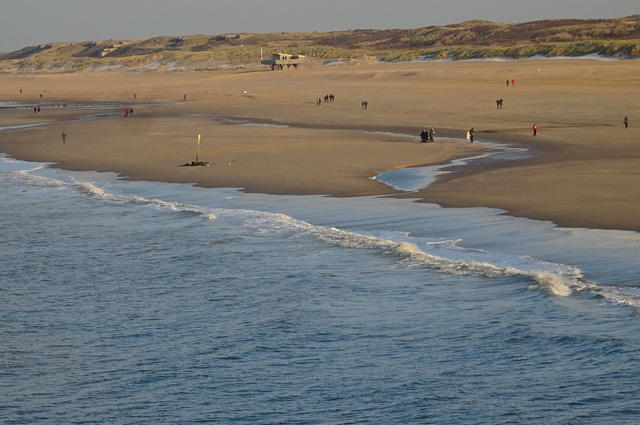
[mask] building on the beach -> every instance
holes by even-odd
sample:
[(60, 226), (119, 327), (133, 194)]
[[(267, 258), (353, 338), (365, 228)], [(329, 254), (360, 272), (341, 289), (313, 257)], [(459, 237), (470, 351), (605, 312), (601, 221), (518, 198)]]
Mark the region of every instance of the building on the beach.
[(265, 65), (270, 66), (272, 70), (281, 70), (292, 67), (295, 69), (302, 65), (305, 61), (305, 56), (303, 55), (281, 53), (277, 53), (272, 55), (271, 59), (261, 60), (261, 64)]
[(101, 56), (102, 57), (106, 56), (118, 49), (124, 46), (126, 44), (123, 42), (118, 42), (118, 43), (110, 45), (102, 49), (101, 54), (100, 52)]

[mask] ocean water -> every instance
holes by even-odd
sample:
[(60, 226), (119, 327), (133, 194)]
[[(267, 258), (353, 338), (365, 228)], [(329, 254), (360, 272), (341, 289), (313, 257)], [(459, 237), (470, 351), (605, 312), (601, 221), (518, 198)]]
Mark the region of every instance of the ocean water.
[(522, 424), (636, 424), (640, 422), (640, 233), (558, 228), (550, 223), (508, 217), (493, 209), (449, 209), (385, 197), (354, 199), (247, 194), (235, 189), (208, 189), (176, 184), (120, 181), (113, 174), (69, 172), (0, 157), (0, 422), (7, 424)]
[(0, 110), (5, 109), (11, 109), (19, 107), (21, 107), (24, 105), (13, 102), (8, 102), (0, 101)]

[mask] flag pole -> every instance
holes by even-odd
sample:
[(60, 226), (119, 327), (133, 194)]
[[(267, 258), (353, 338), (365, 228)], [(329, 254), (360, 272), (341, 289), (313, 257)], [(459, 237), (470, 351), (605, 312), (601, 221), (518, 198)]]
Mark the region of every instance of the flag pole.
[(198, 134), (197, 137), (196, 155), (195, 161), (196, 163), (199, 162), (199, 149), (201, 138), (201, 134)]

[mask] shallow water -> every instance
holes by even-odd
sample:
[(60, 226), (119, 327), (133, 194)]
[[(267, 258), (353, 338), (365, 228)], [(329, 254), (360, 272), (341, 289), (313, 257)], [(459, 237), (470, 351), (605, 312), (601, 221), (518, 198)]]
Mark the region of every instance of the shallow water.
[(0, 159), (0, 302), (0, 421), (9, 424), (110, 423), (116, 424), (207, 423), (274, 423), (471, 424), (484, 423), (633, 424), (640, 420), (640, 322), (637, 318), (640, 234), (631, 232), (558, 229), (550, 223), (507, 217), (492, 209), (449, 209), (397, 199), (304, 197), (245, 194), (234, 189), (207, 189), (175, 184), (118, 181), (112, 174), (63, 172), (31, 163)]
[(8, 109), (15, 108), (23, 106), (23, 105), (18, 103), (12, 102), (8, 102), (0, 101), (0, 109)]
[[(426, 188), (435, 182), (438, 178), (449, 174), (457, 168), (472, 164), (476, 165), (484, 161), (489, 162), (494, 164), (499, 161), (510, 161), (522, 159), (531, 155), (526, 148), (516, 147), (506, 144), (486, 141), (476, 143), (488, 147), (492, 150), (487, 153), (454, 159), (446, 163), (420, 167), (402, 168), (381, 173), (373, 178), (397, 190), (409, 192), (415, 192)], [(441, 138), (438, 140), (454, 140), (461, 141), (461, 139)]]

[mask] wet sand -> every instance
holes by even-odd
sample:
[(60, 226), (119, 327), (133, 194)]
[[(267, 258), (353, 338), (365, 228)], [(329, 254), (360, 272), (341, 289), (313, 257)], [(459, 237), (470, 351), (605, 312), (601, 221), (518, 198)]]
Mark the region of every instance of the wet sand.
[[(326, 194), (342, 196), (380, 195), (398, 193), (369, 177), (389, 169), (438, 163), (479, 153), (484, 148), (462, 142), (416, 143), (420, 128), (437, 127), (439, 135), (462, 137), (468, 128), (475, 127), (479, 139), (503, 141), (529, 147), (536, 156), (525, 160), (465, 167), (421, 192), (405, 195), (446, 206), (504, 208), (509, 214), (551, 221), (563, 226), (640, 230), (640, 112), (638, 108), (640, 61), (545, 60), (537, 61), (381, 64), (286, 71), (139, 73), (114, 72), (32, 76), (0, 76), (0, 99), (26, 103), (39, 101), (39, 93), (47, 90), (46, 101), (116, 101), (135, 106), (135, 117), (122, 119), (120, 110), (105, 110), (112, 118), (77, 123), (58, 123), (26, 130), (0, 132), (0, 150), (22, 159), (59, 163), (64, 168), (119, 172), (129, 178), (193, 183), (216, 187), (242, 187), (250, 191), (283, 194)], [(72, 112), (45, 107), (35, 119), (31, 110), (0, 111), (0, 126), (49, 121), (64, 121), (97, 111)], [(282, 128), (228, 125), (215, 117), (246, 117), (257, 121), (287, 123), (302, 128)], [(176, 167), (180, 163), (193, 160), (195, 135), (203, 134), (200, 159), (212, 162), (212, 167)], [(348, 131), (344, 129), (391, 131), (417, 135), (411, 138)], [(316, 107), (315, 98), (332, 92), (337, 102)], [(530, 127), (535, 121), (540, 129), (537, 137), (531, 136)], [(628, 114), (632, 127), (624, 129), (621, 119)], [(496, 110), (495, 99), (504, 98), (504, 110)], [(60, 132), (70, 134), (66, 145), (61, 143)], [(516, 79), (516, 86), (506, 88), (505, 79)], [(362, 111), (359, 104), (366, 98), (370, 109)]]
[[(482, 151), (482, 147), (478, 145), (471, 147), (455, 142), (420, 144), (413, 138), (369, 134), (342, 130), (281, 128), (227, 124), (223, 121), (205, 117), (158, 116), (154, 113), (136, 113), (134, 117), (107, 119), (88, 122), (57, 124), (13, 132), (2, 145), (1, 149), (20, 159), (53, 162), (66, 169), (79, 170), (115, 171), (130, 179), (191, 183), (212, 187), (237, 187), (253, 192), (280, 194), (328, 194), (342, 196), (382, 195), (395, 192), (383, 184), (369, 179), (385, 170), (430, 163), (441, 163), (468, 153)], [(198, 160), (211, 162), (210, 167), (180, 167), (178, 165), (195, 160), (197, 133), (202, 135)], [(68, 135), (66, 143), (62, 143), (61, 135), (63, 131)]]

